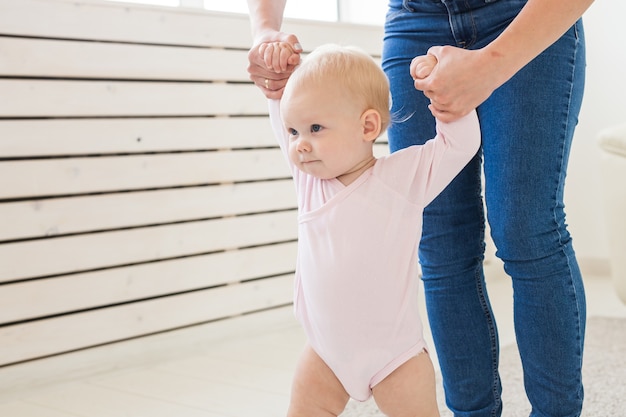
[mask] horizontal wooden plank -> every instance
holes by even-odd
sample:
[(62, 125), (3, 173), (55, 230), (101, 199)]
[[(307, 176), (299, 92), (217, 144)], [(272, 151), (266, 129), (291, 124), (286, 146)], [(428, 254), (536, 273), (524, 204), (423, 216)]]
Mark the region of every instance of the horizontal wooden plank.
[(0, 244), (0, 282), (58, 274), (131, 264), (206, 253), (223, 250), (268, 244), (297, 239), (296, 210), (281, 212), (143, 228), (11, 243)]
[[(177, 117), (173, 118), (88, 119), (70, 119), (0, 120), (0, 155), (5, 158), (24, 158), (31, 157), (143, 153), (159, 152), (234, 149), (278, 146), (267, 117)], [(387, 144), (387, 137), (385, 132), (375, 143)], [(384, 153), (385, 147), (380, 147)]]
[(117, 79), (163, 80), (226, 81), (250, 81), (246, 68), (248, 64), (247, 52), (242, 50), (129, 44), (70, 41), (6, 37), (0, 37), (0, 48), (2, 55), (0, 62), (0, 76)]
[(169, 116), (251, 115), (267, 114), (267, 101), (256, 86), (252, 84), (202, 83), (192, 82), (78, 81), (59, 80), (10, 79), (0, 79), (0, 97), (10, 97), (11, 100), (0, 100), (0, 118), (31, 117), (68, 117)]
[(172, 260), (111, 269), (4, 285), (0, 286), (0, 324), (47, 316), (153, 297), (200, 289), (268, 276), (294, 272), (297, 246), (296, 242), (284, 243)]
[(0, 241), (53, 236), (177, 222), (270, 211), (290, 209), (296, 206), (295, 194), (292, 179), (273, 181), (246, 183), (125, 193), (120, 193), (79, 197), (22, 201), (0, 204)]
[[(243, 151), (162, 154), (133, 156), (53, 159), (18, 160), (0, 162), (0, 199), (19, 198), (35, 198), (39, 196), (65, 195), (186, 186), (191, 186), (230, 182), (237, 182), (287, 178), (291, 174), (280, 149), (256, 149)], [(385, 144), (380, 144), (375, 146), (375, 154), (378, 156), (389, 153)]]
[(0, 163), (0, 198), (19, 198), (50, 195), (61, 195), (124, 190), (132, 190), (165, 187), (200, 185), (215, 183), (285, 178), (291, 175), (280, 149), (258, 149), (245, 151), (162, 154), (133, 156), (30, 160), (5, 161)]
[[(103, 1), (45, 0), (0, 0), (0, 34), (140, 43), (156, 43), (165, 45), (214, 46), (248, 49), (252, 42), (247, 14), (241, 14), (116, 3)], [(383, 36), (383, 27), (376, 26), (291, 19), (285, 19), (282, 30), (297, 34), (306, 50), (312, 49), (320, 44), (332, 42), (359, 46), (374, 54), (380, 54)]]
[(59, 38), (179, 45), (238, 47), (245, 47), (251, 43), (249, 24), (245, 15), (198, 10), (135, 4), (126, 4), (92, 0), (70, 1), (60, 0), (0, 0), (0, 33), (4, 34)]
[(86, 119), (66, 119), (0, 120), (0, 156), (6, 158), (48, 156), (83, 155), (180, 151), (207, 150), (277, 146), (268, 117), (177, 117), (173, 118)]
[(0, 327), (0, 366), (12, 363), (139, 336), (209, 321), (290, 303), (293, 297), (293, 275), (283, 276), (161, 298), (114, 307), (9, 326)]

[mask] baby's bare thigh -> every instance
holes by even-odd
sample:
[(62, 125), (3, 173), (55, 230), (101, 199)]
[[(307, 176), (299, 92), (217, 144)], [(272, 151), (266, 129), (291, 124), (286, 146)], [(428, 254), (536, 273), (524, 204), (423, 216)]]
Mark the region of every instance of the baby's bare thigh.
[(388, 417), (440, 417), (436, 397), (435, 374), (431, 360), (427, 352), (423, 352), (407, 361), (373, 388), (373, 395), (380, 410)]
[(315, 353), (311, 347), (307, 345), (299, 360), (293, 382), (288, 417), (336, 417), (345, 409), (349, 396), (333, 372), (319, 356)]

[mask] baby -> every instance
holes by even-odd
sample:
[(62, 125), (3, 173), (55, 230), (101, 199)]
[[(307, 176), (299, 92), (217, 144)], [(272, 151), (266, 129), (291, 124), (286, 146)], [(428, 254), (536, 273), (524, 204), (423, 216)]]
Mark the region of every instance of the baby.
[[(425, 343), (418, 308), (418, 272), (417, 249), (420, 240), (423, 210), (454, 178), (476, 153), (480, 145), (480, 130), (475, 110), (454, 123), (437, 122), (437, 135), (422, 146), (413, 146), (381, 158), (374, 157), (373, 144), (390, 122), (388, 79), (370, 56), (356, 48), (325, 45), (314, 50), (295, 70), (287, 83), (281, 101), (269, 100), (271, 124), (294, 177), (299, 211), (299, 244), (295, 283), (294, 313), (305, 330), (308, 342), (299, 362), (293, 383), (288, 417), (337, 416), (343, 411), (350, 397), (362, 402), (373, 396), (380, 410), (389, 416), (439, 416), (435, 392), (435, 374)], [(274, 68), (286, 66), (293, 52), (287, 44), (273, 43), (263, 46), (267, 65)], [(425, 57), (410, 66), (414, 78), (426, 77), (437, 63), (433, 57)]]

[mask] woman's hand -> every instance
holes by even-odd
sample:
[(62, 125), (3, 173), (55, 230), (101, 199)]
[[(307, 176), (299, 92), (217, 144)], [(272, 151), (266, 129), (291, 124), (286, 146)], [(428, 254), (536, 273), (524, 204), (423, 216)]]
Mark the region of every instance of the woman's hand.
[(248, 61), (249, 59), (248, 71), (250, 78), (261, 90), (267, 98), (274, 99), (280, 99), (287, 81), (293, 71), (300, 61), (300, 55), (302, 48), (296, 36), (292, 34), (288, 34), (281, 32), (270, 31), (265, 33), (257, 38), (255, 44), (248, 52)]
[[(418, 76), (412, 72), (415, 88), (422, 91), (431, 101), (429, 108), (434, 116), (443, 122), (451, 122), (467, 114), (487, 99), (497, 87), (503, 83), (502, 79), (508, 77), (503, 74), (498, 74), (499, 70), (493, 59), (489, 58), (483, 50), (468, 50), (450, 46), (436, 46), (429, 49), (427, 56), (433, 56), (438, 63), (431, 70), (428, 76)], [(423, 57), (416, 57), (414, 61)], [(414, 66), (412, 62), (412, 71)]]

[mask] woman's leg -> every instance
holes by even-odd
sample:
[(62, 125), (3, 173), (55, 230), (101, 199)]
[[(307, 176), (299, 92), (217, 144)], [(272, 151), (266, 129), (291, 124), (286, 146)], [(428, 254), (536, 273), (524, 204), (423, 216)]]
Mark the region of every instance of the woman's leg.
[[(447, 404), (456, 416), (491, 417), (501, 415), (501, 387), (498, 372), (498, 344), (497, 331), (485, 287), (482, 266), (484, 247), (484, 220), (480, 178), (481, 171), (480, 156), (476, 156), (446, 189), (425, 209), (420, 254), (428, 315), (443, 378)], [(450, 25), (451, 19), (444, 4), (432, 1), (409, 2), (403, 7), (400, 1), (392, 1), (387, 23), (383, 53), (383, 66), (390, 80), (393, 104), (392, 112), (396, 118), (403, 121), (392, 124), (388, 134), (392, 151), (414, 144), (420, 144), (434, 136), (434, 119), (427, 108), (429, 103), (422, 93), (414, 89), (409, 73), (409, 64), (413, 57), (424, 53), (434, 44), (472, 44), (475, 34), (467, 31), (467, 40), (456, 38), (464, 31), (452, 31)]]
[(483, 137), (487, 212), (497, 252), (513, 282), (515, 330), (523, 365), (526, 390), (533, 409), (531, 417), (576, 417), (580, 415), (583, 397), (581, 374), (585, 321), (585, 297), (581, 275), (576, 260), (570, 235), (566, 227), (563, 198), (565, 178), (571, 143), (582, 99), (585, 61), (582, 26), (581, 21), (561, 39), (523, 69), (479, 108)]

